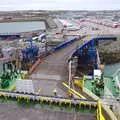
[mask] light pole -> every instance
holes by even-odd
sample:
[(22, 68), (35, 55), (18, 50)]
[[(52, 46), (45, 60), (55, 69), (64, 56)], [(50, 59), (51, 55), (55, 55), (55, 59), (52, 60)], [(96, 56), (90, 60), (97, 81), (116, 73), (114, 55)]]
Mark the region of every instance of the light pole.
[(69, 70), (69, 92), (71, 88), (71, 82), (72, 78), (71, 74), (72, 75), (71, 69), (72, 59), (71, 61), (70, 59), (68, 68)]

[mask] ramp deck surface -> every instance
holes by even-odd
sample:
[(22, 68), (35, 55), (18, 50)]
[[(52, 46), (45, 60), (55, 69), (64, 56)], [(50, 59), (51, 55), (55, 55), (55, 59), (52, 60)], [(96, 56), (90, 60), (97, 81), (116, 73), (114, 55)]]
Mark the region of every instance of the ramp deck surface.
[(55, 89), (57, 89), (58, 95), (63, 96), (65, 96), (65, 92), (64, 91), (61, 83), (64, 81), (68, 81), (68, 61), (69, 57), (75, 49), (79, 46), (83, 44), (83, 40), (87, 40), (87, 38), (83, 38), (82, 40), (79, 40), (69, 45), (64, 48), (60, 49), (62, 50), (57, 51), (50, 55), (46, 57), (42, 63), (38, 65), (38, 66), (29, 77), (29, 78), (33, 80), (34, 88), (35, 86), (35, 90), (36, 92), (39, 88), (41, 90), (41, 94), (48, 95), (53, 95), (52, 91)]

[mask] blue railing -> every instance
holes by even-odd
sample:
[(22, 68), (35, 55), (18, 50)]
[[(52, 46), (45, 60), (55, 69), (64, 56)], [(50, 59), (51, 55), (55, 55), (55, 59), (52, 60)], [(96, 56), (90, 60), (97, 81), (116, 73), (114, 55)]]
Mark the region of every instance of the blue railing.
[(75, 38), (71, 40), (66, 41), (58, 45), (50, 50), (43, 53), (39, 56), (39, 58), (43, 58), (49, 55), (54, 52), (66, 47), (67, 46), (76, 41), (82, 38), (81, 36), (81, 38), (77, 39), (79, 38)]
[(73, 38), (75, 39), (69, 40), (58, 45), (54, 48), (52, 49), (55, 51), (59, 50), (74, 42), (78, 40), (78, 38)]
[(96, 41), (107, 40), (113, 40), (114, 41), (118, 39), (115, 37), (97, 37), (99, 38), (94, 38), (82, 45), (76, 50), (75, 49), (70, 57), (71, 58), (75, 56), (78, 50), (81, 50), (86, 46), (90, 44), (92, 45), (90, 46), (94, 46)]

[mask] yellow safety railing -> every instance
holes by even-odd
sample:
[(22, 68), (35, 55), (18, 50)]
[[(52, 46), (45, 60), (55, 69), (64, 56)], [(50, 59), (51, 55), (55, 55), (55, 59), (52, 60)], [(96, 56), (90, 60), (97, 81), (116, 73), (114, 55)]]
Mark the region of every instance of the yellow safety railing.
[(83, 99), (87, 99), (86, 98), (76, 91), (68, 86), (67, 84), (63, 82), (62, 84), (67, 88), (68, 88), (69, 92), (72, 93), (72, 94), (77, 96)]
[(85, 78), (84, 76), (83, 79), (80, 80), (80, 79), (73, 78), (75, 79), (73, 80), (75, 85), (76, 85), (82, 89), (84, 93), (85, 93), (89, 96), (95, 100), (98, 100), (100, 98), (97, 96), (91, 91), (84, 86), (84, 83), (86, 79)]
[(26, 99), (26, 103), (29, 103), (29, 96), (19, 96), (17, 99), (18, 102), (22, 101), (20, 100), (22, 99)]
[(104, 116), (102, 115), (102, 111), (101, 107), (102, 107), (101, 103), (98, 102), (97, 105), (97, 117), (96, 115), (97, 119), (98, 120), (105, 120)]

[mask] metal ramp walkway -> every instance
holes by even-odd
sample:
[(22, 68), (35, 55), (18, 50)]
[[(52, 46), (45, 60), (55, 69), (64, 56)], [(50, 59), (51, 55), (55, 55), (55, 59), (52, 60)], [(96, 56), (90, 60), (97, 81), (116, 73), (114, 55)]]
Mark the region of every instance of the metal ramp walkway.
[(65, 96), (66, 94), (63, 90), (62, 82), (67, 81), (68, 81), (68, 61), (69, 57), (71, 54), (76, 48), (77, 47), (83, 44), (83, 39), (84, 41), (87, 39), (83, 38), (82, 40), (79, 40), (72, 43), (65, 47), (60, 50), (59, 50), (48, 56), (43, 60), (41, 64), (40, 63), (29, 77), (29, 79), (32, 79), (33, 81), (33, 85), (34, 83), (35, 89), (36, 91), (41, 88), (42, 90), (43, 88), (42, 93), (46, 95), (51, 95), (53, 90), (56, 88), (58, 92), (59, 95), (61, 96)]

